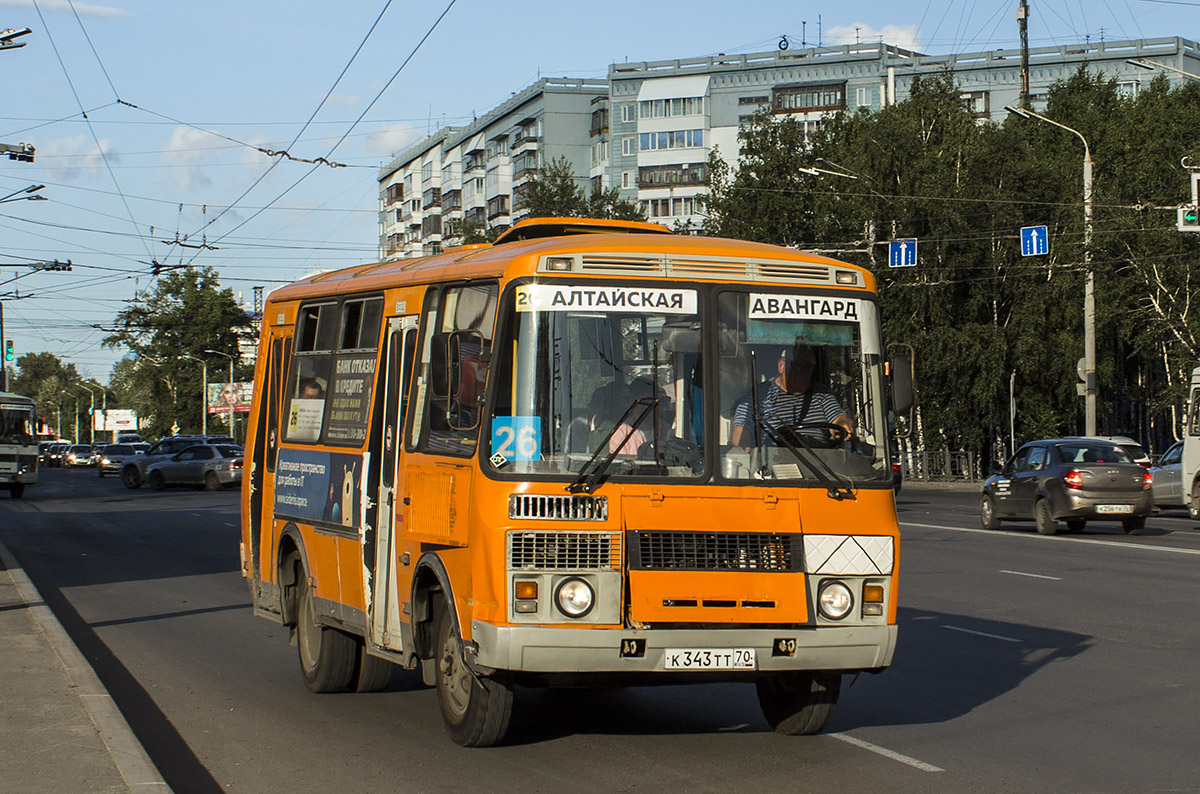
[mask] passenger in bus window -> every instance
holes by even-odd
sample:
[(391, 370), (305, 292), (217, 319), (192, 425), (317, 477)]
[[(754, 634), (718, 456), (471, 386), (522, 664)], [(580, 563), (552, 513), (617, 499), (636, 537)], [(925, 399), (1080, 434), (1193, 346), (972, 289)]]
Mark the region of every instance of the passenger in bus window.
[(324, 399), (324, 390), (319, 380), (315, 378), (307, 378), (301, 380), (299, 384), (299, 393), (297, 396), (302, 399)]
[[(818, 359), (806, 343), (798, 343), (792, 347), (781, 350), (777, 364), (778, 375), (757, 385), (753, 392), (758, 404), (758, 417), (764, 426), (763, 441), (770, 440), (766, 429), (799, 428), (805, 425), (836, 425), (838, 429), (820, 428), (828, 431), (832, 441), (842, 441), (854, 435), (854, 423), (831, 390), (812, 376)], [(748, 449), (755, 444), (755, 409), (749, 392), (734, 405), (732, 421), (731, 444)]]

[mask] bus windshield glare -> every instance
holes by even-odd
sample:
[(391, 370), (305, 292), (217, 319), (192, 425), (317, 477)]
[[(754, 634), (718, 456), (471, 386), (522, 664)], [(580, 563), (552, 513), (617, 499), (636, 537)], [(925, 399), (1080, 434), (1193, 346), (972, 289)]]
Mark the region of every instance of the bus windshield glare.
[(12, 403), (0, 403), (0, 444), (13, 445), (31, 445), (35, 443), (35, 437), (33, 433), (33, 406), (28, 404)]

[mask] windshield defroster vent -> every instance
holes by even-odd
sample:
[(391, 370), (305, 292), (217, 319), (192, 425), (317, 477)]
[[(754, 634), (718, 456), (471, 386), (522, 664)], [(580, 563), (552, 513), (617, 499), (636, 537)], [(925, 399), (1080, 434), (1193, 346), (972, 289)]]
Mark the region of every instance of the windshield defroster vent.
[(607, 496), (559, 495), (538, 495), (514, 494), (509, 496), (509, 518), (524, 520), (602, 521), (607, 520), (608, 514)]

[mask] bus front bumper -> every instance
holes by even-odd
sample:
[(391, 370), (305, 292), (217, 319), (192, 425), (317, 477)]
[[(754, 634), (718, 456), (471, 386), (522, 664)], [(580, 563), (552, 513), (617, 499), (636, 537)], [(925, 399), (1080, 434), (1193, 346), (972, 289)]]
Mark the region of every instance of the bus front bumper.
[(890, 665), (896, 644), (897, 625), (824, 626), (813, 628), (650, 629), (554, 628), (530, 626), (499, 626), (476, 620), (471, 622), (476, 665), (497, 670), (543, 673), (629, 672), (633, 673), (680, 672), (666, 669), (666, 653), (672, 649), (714, 650), (755, 649), (756, 665), (754, 669), (722, 671), (730, 674), (793, 670), (878, 670)]

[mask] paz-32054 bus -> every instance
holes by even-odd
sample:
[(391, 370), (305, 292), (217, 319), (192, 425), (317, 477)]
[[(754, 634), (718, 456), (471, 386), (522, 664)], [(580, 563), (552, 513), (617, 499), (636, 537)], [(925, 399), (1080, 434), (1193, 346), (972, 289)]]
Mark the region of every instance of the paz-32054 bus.
[(889, 419), (911, 403), (911, 370), (885, 361), (875, 283), (869, 270), (771, 245), (672, 234), (657, 224), (539, 218), (518, 223), (491, 244), (320, 274), (274, 291), (266, 301), (247, 444), (251, 468), (244, 480), (242, 562), (257, 614), (294, 629), (304, 681), (315, 692), (386, 688), (395, 665), (417, 669), (435, 687), (448, 733), (460, 745), (490, 745), (504, 738), (517, 685), (587, 685), (735, 681), (754, 682), (768, 723), (786, 733), (818, 732), (834, 712), (843, 674), (885, 669), (895, 651), (899, 544), (888, 443)]

